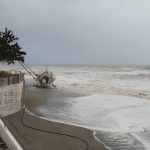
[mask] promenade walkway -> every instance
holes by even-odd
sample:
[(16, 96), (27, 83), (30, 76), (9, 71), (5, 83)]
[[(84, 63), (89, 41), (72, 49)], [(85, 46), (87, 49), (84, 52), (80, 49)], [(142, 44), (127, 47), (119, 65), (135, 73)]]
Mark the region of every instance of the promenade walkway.
[(52, 122), (41, 119), (38, 118), (31, 115), (26, 114), (26, 113), (22, 110), (12, 115), (7, 116), (2, 119), (5, 124), (11, 132), (23, 149), (28, 150), (103, 150), (105, 149), (103, 145), (94, 139), (92, 131), (87, 129), (69, 125), (64, 124), (60, 123)]

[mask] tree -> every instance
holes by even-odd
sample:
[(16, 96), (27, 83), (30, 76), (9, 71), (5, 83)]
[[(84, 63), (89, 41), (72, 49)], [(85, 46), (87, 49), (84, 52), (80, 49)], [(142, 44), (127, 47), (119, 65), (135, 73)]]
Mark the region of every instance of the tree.
[(18, 61), (23, 63), (25, 60), (24, 56), (26, 55), (26, 52), (22, 51), (21, 48), (18, 43), (18, 42), (16, 41), (20, 39), (14, 35), (12, 31), (7, 29), (6, 27), (4, 32), (0, 32), (0, 62), (6, 63), (9, 64), (15, 63), (15, 61)]

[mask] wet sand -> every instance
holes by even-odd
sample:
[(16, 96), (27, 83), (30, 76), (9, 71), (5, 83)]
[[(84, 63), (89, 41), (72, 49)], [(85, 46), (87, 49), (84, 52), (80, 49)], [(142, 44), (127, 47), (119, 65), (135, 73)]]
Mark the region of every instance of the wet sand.
[[(44, 120), (42, 119), (26, 113), (25, 114), (23, 109), (21, 111), (3, 118), (3, 119), (7, 125), (11, 130), (11, 131), (15, 136), (20, 144), (22, 145), (24, 149), (31, 150), (36, 150), (34, 149), (41, 150), (45, 149), (58, 150), (104, 150), (106, 149), (103, 144), (102, 144), (95, 139), (93, 135), (93, 131), (92, 131), (88, 129), (67, 124)], [(34, 88), (30, 90), (26, 89), (24, 100), (25, 100), (26, 107), (37, 115), (41, 115), (36, 111), (36, 107), (37, 107), (41, 105), (47, 101), (47, 95), (42, 95), (44, 94), (40, 93), (41, 89), (37, 90), (39, 91), (34, 92)], [(51, 99), (55, 97), (55, 99), (62, 97), (63, 99), (69, 97), (75, 97), (79, 95), (76, 93), (70, 93), (66, 94), (65, 91), (61, 91), (53, 92), (50, 89)]]

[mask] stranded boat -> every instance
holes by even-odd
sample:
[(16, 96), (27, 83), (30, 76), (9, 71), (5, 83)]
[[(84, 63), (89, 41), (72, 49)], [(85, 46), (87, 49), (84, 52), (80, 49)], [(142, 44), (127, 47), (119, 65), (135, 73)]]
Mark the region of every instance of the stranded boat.
[(33, 70), (23, 63), (19, 62), (24, 69), (32, 76), (35, 81), (35, 86), (41, 88), (47, 88), (52, 87), (56, 88), (56, 86), (54, 84), (55, 79), (56, 79), (53, 73), (52, 72), (48, 72), (47, 68), (46, 71), (45, 71), (40, 74), (36, 74)]
[(57, 87), (53, 84), (55, 79), (54, 74), (51, 72), (49, 73), (46, 68), (46, 71), (39, 75), (40, 74), (36, 74), (37, 76), (35, 79), (35, 86), (43, 88), (51, 87), (52, 86), (56, 88)]

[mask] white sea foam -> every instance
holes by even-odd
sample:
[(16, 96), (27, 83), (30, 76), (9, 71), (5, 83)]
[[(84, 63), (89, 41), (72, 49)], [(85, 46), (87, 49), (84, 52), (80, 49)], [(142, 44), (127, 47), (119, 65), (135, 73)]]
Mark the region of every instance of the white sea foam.
[[(148, 142), (150, 147), (150, 143), (149, 139), (145, 140), (140, 140), (140, 138), (142, 139), (143, 138), (139, 136), (141, 135), (135, 136), (133, 136), (140, 132), (144, 132), (150, 128), (150, 122), (149, 118), (150, 114), (150, 101), (138, 98), (114, 95), (102, 95), (96, 94), (98, 95), (93, 95), (85, 97), (75, 98), (68, 102), (66, 103), (70, 104), (70, 107), (68, 107), (57, 110), (57, 106), (56, 108), (51, 108), (50, 104), (45, 104), (48, 106), (41, 107), (41, 105), (38, 109), (39, 113), (45, 114), (45, 117), (56, 121), (56, 120), (62, 122), (66, 122), (70, 124), (80, 125), (80, 126), (88, 128), (105, 132), (109, 132), (112, 134), (119, 133), (120, 141), (122, 136), (122, 142), (125, 138), (127, 144), (127, 139), (128, 139), (130, 143), (131, 137), (127, 138), (129, 136), (123, 137), (127, 133), (135, 133), (131, 135), (136, 139), (138, 138), (143, 145)], [(47, 107), (48, 109), (45, 108)]]
[(76, 90), (90, 92), (95, 94), (85, 97), (73, 98), (72, 97), (70, 101), (66, 101), (68, 107), (62, 107), (57, 108), (57, 106), (52, 108), (48, 102), (43, 106), (38, 107), (37, 110), (41, 113), (48, 119), (56, 121), (61, 122), (77, 125), (96, 130), (95, 136), (106, 145), (112, 149), (119, 150), (134, 149), (132, 150), (141, 149), (148, 149), (150, 146), (149, 134), (150, 132), (150, 120), (149, 122), (150, 110), (150, 69), (145, 68), (131, 67), (117, 67), (119, 68), (111, 67), (64, 67), (66, 66), (60, 67), (54, 66), (51, 68), (57, 77), (56, 84), (59, 88), (63, 88)]
[[(75, 121), (79, 121), (79, 123), (87, 125), (93, 127), (95, 127), (95, 129), (110, 131), (111, 130), (117, 132), (115, 131), (130, 132), (143, 131), (148, 127), (150, 127), (150, 122), (149, 118), (150, 114), (150, 101), (137, 98), (125, 97), (126, 96), (108, 95), (93, 95), (91, 96), (84, 97), (78, 98), (74, 98), (70, 101), (71, 107), (65, 108), (67, 110), (60, 110), (59, 109), (58, 114), (54, 114), (52, 115), (59, 117), (60, 115), (64, 118), (63, 119), (70, 120), (69, 117)], [(41, 106), (37, 109), (43, 113), (44, 113), (45, 106), (43, 107)], [(56, 109), (54, 113), (57, 113)], [(70, 116), (67, 116), (69, 112)], [(50, 112), (48, 113), (52, 113), (54, 112)]]
[[(150, 140), (149, 138), (150, 132), (150, 69), (147, 67), (142, 67), (132, 66), (128, 67), (122, 66), (119, 67), (105, 66), (44, 66), (46, 68), (53, 71), (54, 74), (56, 74), (56, 81), (55, 83), (59, 89), (72, 89), (76, 91), (82, 91), (87, 92), (93, 94), (85, 97), (72, 98), (64, 100), (66, 101), (60, 100), (52, 101), (51, 99), (41, 106), (40, 105), (36, 110), (43, 114), (44, 118), (60, 122), (81, 126), (95, 130), (95, 136), (106, 145), (113, 150), (127, 150), (125, 149), (140, 150), (149, 149), (150, 145)], [(31, 68), (38, 73), (43, 66), (35, 66), (31, 66)], [(63, 106), (58, 103), (64, 104)], [(28, 75), (27, 78), (31, 78)]]
[(25, 75), (25, 79), (32, 79), (32, 76), (27, 74)]

